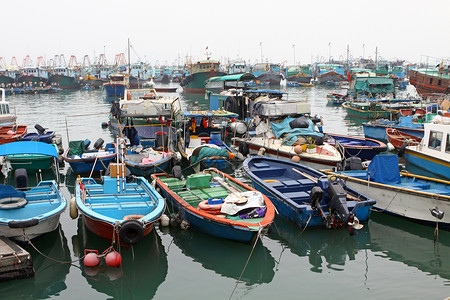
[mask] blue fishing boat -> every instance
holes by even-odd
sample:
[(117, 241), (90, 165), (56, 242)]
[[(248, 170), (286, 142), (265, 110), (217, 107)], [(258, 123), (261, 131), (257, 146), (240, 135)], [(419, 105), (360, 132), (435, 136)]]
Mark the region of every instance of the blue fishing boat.
[(153, 174), (152, 178), (163, 197), (170, 203), (169, 207), (179, 212), (180, 217), (188, 222), (195, 229), (216, 237), (247, 243), (255, 241), (258, 237), (260, 231), (268, 228), (273, 221), (275, 213), (274, 206), (268, 198), (249, 186), (239, 181), (227, 174), (213, 168), (206, 170), (202, 173), (192, 174), (185, 179), (181, 176), (181, 166), (175, 172), (176, 165), (173, 171), (174, 176), (170, 176), (164, 173)]
[(92, 171), (105, 171), (111, 161), (113, 161), (116, 157), (116, 147), (114, 143), (108, 143), (103, 147), (104, 140), (100, 138), (96, 142), (93, 149), (89, 149), (90, 141), (88, 140), (70, 141), (69, 146), (63, 154), (63, 158), (65, 162), (69, 163), (72, 169), (76, 173), (88, 173)]
[(137, 177), (127, 178), (125, 175), (125, 164), (112, 163), (109, 176), (103, 176), (101, 183), (97, 183), (93, 178), (81, 178), (76, 181), (75, 199), (71, 200), (71, 214), (72, 218), (76, 218), (79, 211), (87, 228), (98, 236), (115, 241), (122, 245), (132, 245), (136, 244), (154, 228), (154, 222), (158, 220), (165, 210), (165, 201), (155, 190), (144, 177)]
[(324, 133), (325, 135), (325, 141), (329, 144), (339, 149), (344, 158), (357, 157), (361, 158), (362, 161), (371, 160), (374, 156), (386, 151), (387, 149), (387, 145), (380, 141), (373, 139), (353, 136), (328, 133)]
[(56, 136), (54, 131), (48, 131), (40, 125), (36, 123), (35, 128), (37, 131), (37, 133), (28, 133), (24, 136), (23, 136), (21, 140), (24, 141), (38, 141), (46, 143), (52, 143), (52, 139)]
[[(37, 186), (33, 187), (28, 187), (28, 178), (26, 170), (20, 169), (15, 171), (16, 188), (8, 185), (0, 185), (0, 235), (21, 241), (26, 241), (56, 229), (59, 223), (60, 215), (65, 209), (67, 203), (59, 188), (59, 173), (56, 171), (56, 180), (45, 180), (38, 182)], [(27, 155), (44, 155), (53, 157), (56, 166), (58, 157), (56, 148), (54, 146), (38, 142), (30, 141), (28, 142), (18, 142), (0, 145), (0, 156), (29, 154)], [(27, 143), (26, 147), (21, 143)]]
[(256, 189), (266, 195), (273, 203), (281, 216), (288, 219), (302, 228), (323, 227), (331, 228), (346, 227), (352, 235), (363, 226), (358, 222), (367, 222), (370, 216), (372, 207), (375, 201), (346, 186), (343, 182), (336, 177), (329, 178), (322, 173), (311, 168), (294, 163), (266, 157), (257, 156), (244, 160), (243, 169), (252, 181)]
[(145, 143), (140, 143), (139, 145), (135, 145), (127, 148), (126, 153), (123, 158), (127, 168), (130, 170), (131, 174), (139, 176), (147, 176), (156, 172), (163, 172), (168, 166), (174, 153), (165, 148), (159, 148), (154, 145), (150, 145)]
[(103, 84), (106, 94), (107, 97), (123, 97), (126, 89), (129, 87), (129, 76), (125, 74), (113, 74), (115, 75), (110, 75), (109, 80), (109, 82)]
[(377, 140), (384, 142), (389, 142), (387, 141), (386, 128), (392, 128), (397, 129), (408, 134), (423, 138), (424, 134), (424, 127), (423, 123), (416, 123), (412, 121), (412, 116), (404, 116), (399, 118), (398, 122), (392, 121), (385, 119), (381, 119), (369, 122), (362, 123), (365, 137)]

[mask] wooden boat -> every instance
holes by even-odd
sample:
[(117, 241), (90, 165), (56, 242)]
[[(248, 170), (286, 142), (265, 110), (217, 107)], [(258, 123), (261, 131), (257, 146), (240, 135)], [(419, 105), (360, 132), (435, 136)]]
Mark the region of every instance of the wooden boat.
[(153, 174), (152, 177), (161, 193), (175, 210), (179, 211), (181, 218), (185, 219), (192, 227), (213, 236), (248, 243), (254, 241), (258, 236), (260, 231), (268, 228), (273, 221), (275, 212), (273, 204), (268, 198), (247, 185), (216, 169), (212, 168), (201, 173), (189, 175), (184, 181), (179, 177), (170, 177), (166, 174)]
[(417, 222), (435, 226), (437, 222), (441, 228), (450, 228), (450, 181), (441, 180), (407, 173), (400, 173), (397, 168), (398, 164), (398, 155), (377, 155), (371, 162), (367, 170), (353, 170), (337, 172), (333, 172), (325, 171), (326, 174), (337, 176), (345, 181), (347, 186), (356, 190), (376, 200), (376, 208), (384, 212), (406, 218)]
[[(65, 210), (66, 205), (66, 201), (59, 189), (59, 173), (56, 171), (56, 180), (42, 180), (34, 187), (29, 187), (27, 172), (22, 169), (22, 171), (17, 170), (15, 176), (16, 188), (6, 185), (0, 185), (0, 235), (6, 236), (16, 240), (23, 241), (37, 237), (45, 233), (55, 230), (58, 226), (61, 213)], [(46, 155), (52, 157), (56, 166), (58, 155), (55, 147), (44, 143), (34, 142), (19, 142), (0, 145), (0, 156), (24, 154)], [(26, 143), (30, 145), (24, 147), (17, 143)]]
[(436, 123), (425, 123), (424, 128), (425, 134), (419, 145), (414, 145), (406, 146), (405, 151), (406, 167), (411, 164), (421, 169), (425, 175), (441, 178), (446, 180), (450, 180), (450, 156), (449, 152), (450, 144), (450, 118), (448, 117), (437, 116), (435, 121)]
[(326, 133), (324, 133), (326, 142), (340, 150), (344, 158), (355, 157), (359, 157), (362, 161), (366, 160), (370, 160), (376, 155), (387, 150), (387, 145), (380, 141), (373, 139), (368, 138), (345, 135)]
[(116, 158), (116, 147), (114, 143), (107, 143), (103, 149), (103, 139), (98, 139), (94, 145), (94, 149), (87, 149), (91, 141), (70, 141), (69, 146), (63, 154), (63, 158), (65, 162), (69, 163), (72, 169), (76, 173), (88, 173), (92, 171), (102, 171), (106, 170), (110, 162)]
[(27, 133), (27, 126), (25, 125), (2, 125), (4, 126), (0, 126), (0, 145), (12, 142), (21, 140), (23, 136)]
[[(137, 243), (145, 236), (150, 233), (154, 226), (154, 222), (159, 219), (165, 209), (165, 204), (164, 200), (155, 190), (144, 177), (136, 177), (129, 181), (125, 176), (125, 169), (124, 164), (118, 164), (111, 164), (110, 176), (104, 176), (101, 183), (97, 183), (93, 178), (81, 178), (76, 181), (75, 194), (75, 198), (76, 206), (83, 217), (83, 220), (87, 228), (94, 233), (106, 239), (112, 240), (123, 245), (133, 245)], [(71, 204), (71, 216), (72, 214), (72, 202)]]
[(346, 101), (346, 96), (341, 94), (333, 93), (329, 93), (331, 94), (327, 94), (327, 100), (329, 104), (338, 105), (340, 105)]
[(395, 149), (400, 150), (404, 144), (406, 146), (409, 145), (418, 145), (422, 139), (423, 138), (415, 136), (394, 128), (386, 128), (386, 134), (388, 142), (393, 145)]
[(370, 216), (372, 207), (376, 202), (348, 187), (336, 177), (328, 179), (323, 173), (295, 163), (264, 157), (256, 156), (245, 160), (243, 164), (243, 170), (252, 181), (256, 189), (265, 194), (275, 205), (279, 214), (302, 228), (323, 227), (332, 228), (347, 227), (352, 235), (356, 230), (361, 228), (360, 222), (367, 222)]
[(385, 119), (381, 119), (373, 121), (362, 123), (365, 137), (378, 140), (387, 143), (386, 128), (392, 128), (397, 129), (408, 134), (416, 136), (422, 138), (424, 134), (424, 128), (422, 123), (416, 123), (412, 121), (412, 116), (406, 116), (404, 117), (400, 117), (398, 122), (390, 121)]
[(410, 83), (415, 86), (417, 90), (420, 94), (425, 96), (434, 93), (450, 94), (450, 84), (449, 69), (442, 66), (442, 67), (434, 69), (414, 69), (410, 70)]

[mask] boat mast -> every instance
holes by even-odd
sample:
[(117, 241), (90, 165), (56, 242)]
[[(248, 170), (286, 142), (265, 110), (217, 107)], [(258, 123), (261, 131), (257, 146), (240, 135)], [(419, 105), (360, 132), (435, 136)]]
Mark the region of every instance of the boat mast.
[(130, 75), (131, 71), (131, 67), (130, 63), (131, 65), (130, 58), (130, 41), (128, 37), (128, 74)]

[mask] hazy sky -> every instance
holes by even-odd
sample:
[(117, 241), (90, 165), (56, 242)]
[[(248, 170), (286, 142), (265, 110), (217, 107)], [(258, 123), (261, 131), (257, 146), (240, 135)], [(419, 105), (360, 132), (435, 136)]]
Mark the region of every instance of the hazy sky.
[(9, 64), (14, 55), (21, 66), (24, 57), (29, 54), (34, 63), (38, 56), (43, 56), (48, 60), (58, 54), (64, 54), (66, 61), (74, 54), (80, 62), (87, 53), (92, 63), (95, 55), (105, 52), (109, 63), (113, 62), (116, 54), (127, 51), (127, 38), (135, 49), (131, 51), (131, 62), (140, 60), (161, 64), (173, 64), (179, 59), (183, 62), (186, 55), (191, 55), (194, 60), (205, 58), (206, 46), (214, 59), (240, 58), (253, 63), (261, 60), (261, 52), (264, 59), (272, 62), (292, 64), (294, 60), (301, 63), (309, 63), (319, 57), (327, 60), (330, 54), (336, 59), (346, 58), (348, 44), (352, 57), (363, 56), (363, 43), (365, 57), (374, 57), (376, 46), (381, 57), (389, 59), (399, 58), (418, 63), (422, 55), (450, 58), (450, 0), (377, 0), (367, 1), (363, 0), (339, 1), (335, 0), (289, 1), (243, 0), (209, 1), (197, 0), (149, 0), (145, 1), (129, 0), (79, 0), (75, 1), (55, 0), (3, 0), (1, 7), (2, 13), (0, 18), (2, 26), (0, 55)]

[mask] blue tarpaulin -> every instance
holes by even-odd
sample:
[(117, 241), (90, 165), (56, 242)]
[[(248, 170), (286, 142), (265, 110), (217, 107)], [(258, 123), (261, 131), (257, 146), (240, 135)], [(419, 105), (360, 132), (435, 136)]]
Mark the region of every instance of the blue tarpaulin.
[(45, 143), (36, 141), (19, 141), (17, 142), (13, 142), (1, 145), (0, 146), (0, 156), (12, 155), (19, 154), (36, 154), (52, 156), (58, 159), (58, 154), (55, 146), (50, 144)]
[(21, 198), (26, 198), (26, 196), (25, 192), (16, 190), (14, 187), (6, 185), (0, 184), (0, 199), (7, 198), (16, 198), (14, 197)]
[(282, 122), (278, 123), (271, 123), (272, 131), (277, 139), (284, 133), (288, 133), (286, 138), (284, 144), (289, 145), (293, 145), (297, 140), (299, 136), (314, 136), (323, 137), (323, 134), (316, 131), (314, 127), (314, 123), (309, 119), (308, 120), (309, 124), (308, 128), (296, 128), (292, 129), (289, 123), (296, 119), (291, 117), (286, 117)]
[(368, 168), (368, 172), (371, 180), (378, 183), (390, 183), (388, 184), (396, 183), (400, 183), (401, 181), (400, 175), (398, 167), (398, 155), (376, 155), (369, 164)]

